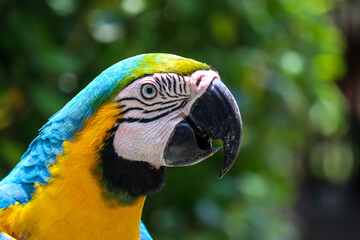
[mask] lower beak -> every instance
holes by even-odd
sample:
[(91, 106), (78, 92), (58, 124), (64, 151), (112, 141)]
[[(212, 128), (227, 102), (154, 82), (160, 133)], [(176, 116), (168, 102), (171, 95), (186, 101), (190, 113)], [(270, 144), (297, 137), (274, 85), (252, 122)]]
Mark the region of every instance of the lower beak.
[(220, 178), (228, 172), (236, 159), (240, 148), (242, 129), (242, 123), (239, 109), (234, 98), (229, 90), (220, 80), (215, 78), (205, 92), (193, 105), (189, 116), (182, 122), (177, 125), (169, 139), (164, 152), (164, 158), (166, 166), (186, 166), (195, 164), (214, 154), (220, 148), (213, 148), (211, 142), (214, 139), (221, 139), (223, 144), (224, 153), (223, 166), (221, 171)]

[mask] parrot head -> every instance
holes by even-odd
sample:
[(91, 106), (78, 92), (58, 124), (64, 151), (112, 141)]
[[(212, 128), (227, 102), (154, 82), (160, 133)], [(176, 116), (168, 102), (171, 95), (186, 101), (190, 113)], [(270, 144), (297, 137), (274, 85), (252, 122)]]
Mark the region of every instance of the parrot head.
[(101, 161), (102, 177), (106, 182), (108, 187), (121, 189), (131, 196), (145, 195), (160, 188), (164, 182), (164, 168), (169, 167), (193, 165), (211, 156), (220, 149), (212, 147), (212, 140), (219, 139), (223, 142), (224, 156), (220, 177), (226, 174), (233, 164), (237, 156), (240, 146), (242, 127), (240, 112), (234, 98), (228, 89), (220, 80), (219, 74), (207, 65), (196, 61), (168, 54), (148, 54), (134, 57), (130, 59), (132, 63), (136, 62), (126, 80), (122, 79), (123, 88), (110, 101), (117, 103), (120, 110), (116, 125), (110, 130), (111, 134), (107, 140), (101, 152), (102, 163)]
[[(224, 153), (223, 164), (220, 177), (226, 174), (233, 164), (239, 151), (242, 131), (242, 124), (239, 110), (234, 98), (228, 89), (221, 81), (218, 73), (205, 64), (189, 59), (169, 54), (144, 54), (123, 60), (104, 71), (57, 114), (50, 120), (55, 123), (58, 116), (65, 116), (61, 112), (65, 112), (68, 117), (73, 119), (80, 115), (83, 123), (87, 118), (99, 113), (103, 106), (109, 102), (116, 105), (116, 110), (113, 114), (115, 121), (111, 124), (111, 128), (106, 129), (107, 134), (102, 145), (98, 146), (101, 160), (98, 166), (98, 173), (107, 190), (124, 193), (128, 196), (133, 197), (143, 196), (160, 188), (164, 182), (164, 173), (165, 167), (187, 166), (195, 164), (211, 156), (220, 149), (212, 147), (212, 140), (220, 139), (223, 144)], [(78, 132), (82, 129), (72, 129), (73, 132)]]

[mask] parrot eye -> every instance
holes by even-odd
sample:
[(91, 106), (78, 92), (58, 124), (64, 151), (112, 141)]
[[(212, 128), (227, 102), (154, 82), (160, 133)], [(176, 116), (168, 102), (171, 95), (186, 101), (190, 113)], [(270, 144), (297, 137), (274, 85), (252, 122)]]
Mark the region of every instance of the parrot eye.
[(152, 99), (156, 96), (157, 92), (157, 90), (155, 86), (151, 84), (143, 84), (141, 88), (141, 93), (144, 98), (148, 100)]

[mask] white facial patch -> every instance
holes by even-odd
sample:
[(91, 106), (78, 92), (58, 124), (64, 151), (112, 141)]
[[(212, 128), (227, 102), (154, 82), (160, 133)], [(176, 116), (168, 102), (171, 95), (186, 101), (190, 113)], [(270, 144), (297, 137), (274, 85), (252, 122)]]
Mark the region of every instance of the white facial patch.
[(154, 167), (158, 168), (165, 165), (163, 157), (163, 154), (167, 140), (170, 136), (173, 130), (178, 123), (182, 121), (182, 118), (177, 117), (178, 113), (175, 112), (165, 117), (163, 121), (154, 121), (147, 123), (141, 123), (137, 122), (129, 123), (125, 122), (120, 124), (114, 136), (114, 147), (118, 154), (124, 158), (129, 160), (140, 161), (150, 162)]
[(165, 166), (163, 155), (166, 145), (176, 125), (183, 121), (189, 114), (193, 104), (206, 90), (214, 78), (219, 78), (218, 74), (211, 70), (198, 70), (190, 76), (183, 77), (173, 73), (158, 73), (138, 79), (119, 93), (114, 100), (122, 107), (121, 115), (119, 121), (119, 125), (115, 133), (114, 140), (114, 147), (118, 155), (128, 160), (141, 161), (148, 162), (155, 167)]

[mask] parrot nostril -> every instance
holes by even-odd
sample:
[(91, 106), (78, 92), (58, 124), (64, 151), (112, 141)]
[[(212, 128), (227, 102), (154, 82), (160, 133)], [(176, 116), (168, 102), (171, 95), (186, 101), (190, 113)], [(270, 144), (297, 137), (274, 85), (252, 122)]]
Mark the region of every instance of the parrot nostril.
[(203, 78), (198, 78), (200, 79), (197, 79), (196, 83), (196, 87), (199, 87), (200, 83), (202, 79)]

